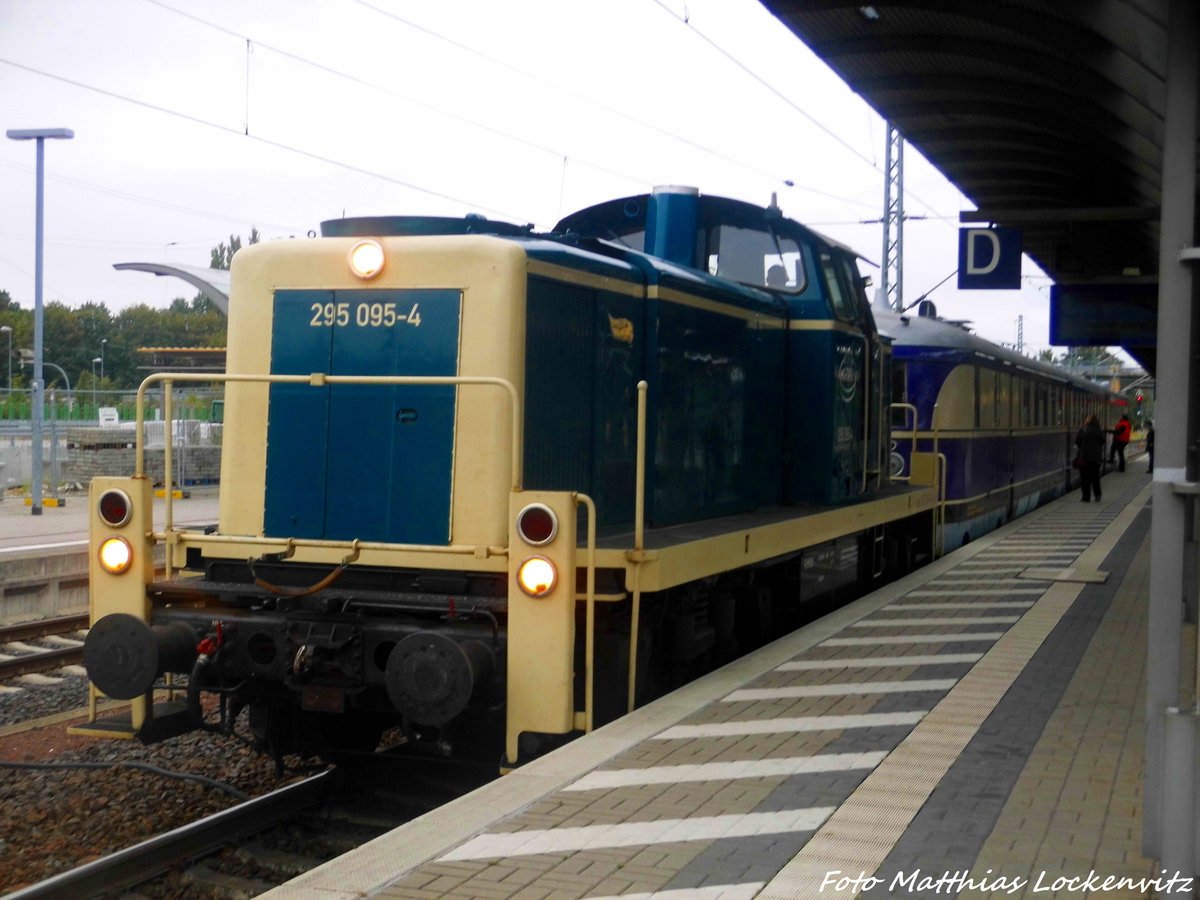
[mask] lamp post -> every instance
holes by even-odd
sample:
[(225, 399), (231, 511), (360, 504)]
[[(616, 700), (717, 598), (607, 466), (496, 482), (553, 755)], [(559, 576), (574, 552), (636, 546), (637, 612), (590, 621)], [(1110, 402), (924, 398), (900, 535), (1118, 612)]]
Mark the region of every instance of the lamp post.
[(6, 130), (7, 137), (16, 140), (36, 140), (35, 276), (34, 357), (34, 376), (31, 399), (32, 449), (32, 485), (31, 512), (35, 517), (42, 514), (43, 473), (42, 469), (43, 369), (43, 250), (44, 224), (44, 144), (47, 139), (70, 139), (74, 137), (74, 131), (64, 128)]
[(97, 412), (97, 417), (99, 418), (98, 414), (97, 391), (96, 368), (97, 364), (102, 364), (103, 360), (99, 357), (92, 359), (93, 387), (93, 405)]
[(11, 396), (12, 384), (12, 328), (9, 326), (0, 326), (0, 333), (6, 334), (8, 341), (8, 352), (7, 356), (8, 362), (8, 368), (7, 391)]
[(105, 377), (104, 368), (105, 347), (107, 343), (107, 339), (102, 339), (100, 343), (101, 347), (100, 356), (100, 377), (102, 381)]

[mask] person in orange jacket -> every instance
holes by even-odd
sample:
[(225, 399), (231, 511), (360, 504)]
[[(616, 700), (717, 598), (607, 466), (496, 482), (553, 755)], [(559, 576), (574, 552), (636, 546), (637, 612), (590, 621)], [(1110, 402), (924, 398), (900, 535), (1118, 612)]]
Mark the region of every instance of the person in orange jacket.
[(1125, 472), (1125, 451), (1130, 439), (1132, 429), (1127, 416), (1123, 414), (1112, 430), (1113, 439), (1110, 451), (1109, 464), (1112, 465), (1115, 459), (1119, 460), (1118, 471)]

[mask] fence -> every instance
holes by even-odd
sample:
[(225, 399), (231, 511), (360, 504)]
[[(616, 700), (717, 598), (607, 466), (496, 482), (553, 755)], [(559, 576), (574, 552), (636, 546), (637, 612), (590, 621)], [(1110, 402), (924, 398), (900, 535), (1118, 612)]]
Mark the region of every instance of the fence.
[[(100, 422), (102, 410), (115, 410), (119, 421), (132, 423), (136, 414), (136, 391), (88, 390), (65, 391), (55, 389), (46, 391), (43, 420), (46, 424), (52, 421), (73, 423)], [(222, 421), (224, 392), (220, 388), (174, 392), (174, 415), (177, 419), (216, 422)], [(0, 428), (6, 423), (28, 423), (32, 415), (31, 391), (26, 390), (0, 391)], [(162, 419), (162, 391), (156, 391), (147, 399), (147, 419)]]

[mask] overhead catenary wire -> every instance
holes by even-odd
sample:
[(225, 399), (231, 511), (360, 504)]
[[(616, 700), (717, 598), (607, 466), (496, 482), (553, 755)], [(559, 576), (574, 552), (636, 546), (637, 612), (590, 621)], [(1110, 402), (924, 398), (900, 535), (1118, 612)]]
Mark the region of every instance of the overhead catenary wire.
[(278, 141), (271, 140), (254, 134), (244, 134), (238, 128), (165, 107), (72, 79), (5, 58), (0, 58), (0, 64), (4, 64), (82, 89), (180, 119), (191, 123), (237, 136), (359, 174), (462, 205), (482, 209), (520, 222), (526, 218), (518, 214), (471, 202), (463, 198), (419, 185), (415, 183), (374, 171)]
[[(367, 87), (454, 121), (462, 123), (513, 142), (636, 184), (645, 185), (649, 179), (605, 165), (464, 116), (380, 84), (275, 45), (248, 36), (190, 12), (176, 8), (160, 0), (145, 0), (151, 4), (216, 31), (330, 75)], [(796, 181), (732, 156), (569, 88), (558, 82), (551, 81), (375, 5), (364, 0), (351, 0), (365, 8), (494, 65), (498, 66), (646, 129), (743, 169), (800, 190), (859, 206), (874, 208), (869, 203)]]
[[(811, 123), (858, 159), (866, 164), (880, 175), (886, 175), (879, 168), (875, 157), (868, 157), (856, 147), (834, 132), (800, 106), (789, 97), (694, 25), (689, 14), (681, 16), (669, 7), (661, 0), (650, 0), (656, 5), (744, 72), (792, 109)], [(905, 194), (928, 209), (937, 213), (934, 218), (947, 218), (938, 213), (935, 207), (906, 188)]]

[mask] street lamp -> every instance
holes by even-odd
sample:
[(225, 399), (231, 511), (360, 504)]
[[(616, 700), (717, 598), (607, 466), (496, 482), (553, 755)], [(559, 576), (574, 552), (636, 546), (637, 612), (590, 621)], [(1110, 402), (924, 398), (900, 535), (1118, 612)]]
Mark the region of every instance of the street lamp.
[(64, 128), (6, 130), (7, 137), (16, 140), (36, 140), (35, 274), (34, 361), (34, 377), (32, 389), (32, 499), (31, 514), (39, 517), (42, 513), (43, 469), (42, 465), (43, 373), (43, 262), (44, 212), (44, 144), (47, 139), (71, 139), (75, 136), (72, 130)]
[(101, 339), (100, 366), (100, 377), (102, 381), (105, 377), (104, 372), (104, 364), (105, 348), (107, 343), (107, 339)]
[(93, 387), (93, 405), (97, 412), (97, 418), (98, 416), (97, 390), (96, 369), (97, 363), (102, 365), (103, 361), (101, 357), (97, 357), (92, 359)]
[(12, 385), (12, 328), (9, 326), (0, 326), (0, 333), (7, 334), (8, 344), (8, 371), (7, 390), (11, 395)]

